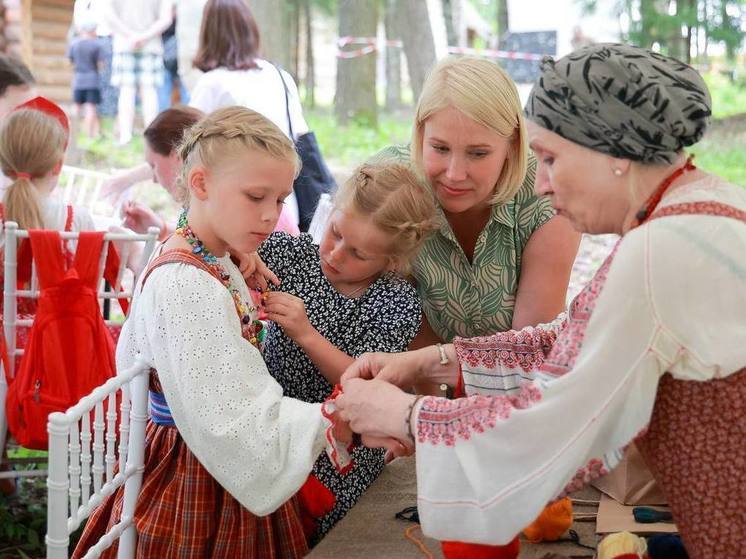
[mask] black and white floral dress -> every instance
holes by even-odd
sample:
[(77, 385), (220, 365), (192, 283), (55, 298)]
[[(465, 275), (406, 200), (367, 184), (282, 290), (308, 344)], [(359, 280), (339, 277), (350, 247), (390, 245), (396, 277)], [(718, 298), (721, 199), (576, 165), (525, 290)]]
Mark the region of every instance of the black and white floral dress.
[[(350, 356), (356, 357), (366, 352), (397, 352), (405, 350), (419, 329), (421, 321), (421, 305), (415, 288), (400, 276), (390, 273), (380, 276), (358, 299), (348, 298), (334, 289), (321, 270), (319, 248), (308, 234), (293, 237), (285, 233), (274, 233), (260, 246), (259, 255), (282, 282), (278, 290), (300, 297), (304, 302), (310, 323), (325, 338), (336, 347)], [(310, 402), (322, 402), (331, 394), (333, 387), (299, 346), (276, 324), (270, 322), (264, 346), (264, 356), (270, 373), (281, 385), (286, 396)], [(318, 521), (312, 543), (317, 542), (347, 513), (383, 470), (383, 450), (358, 447), (353, 450), (354, 467), (347, 475), (339, 474), (324, 453), (316, 462), (312, 473), (336, 498), (335, 507)]]

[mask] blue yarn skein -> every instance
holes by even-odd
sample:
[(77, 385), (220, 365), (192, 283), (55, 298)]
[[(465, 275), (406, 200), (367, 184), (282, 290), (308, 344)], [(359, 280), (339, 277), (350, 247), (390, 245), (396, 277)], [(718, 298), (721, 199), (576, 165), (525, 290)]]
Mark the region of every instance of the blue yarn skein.
[(655, 536), (648, 538), (647, 542), (648, 548), (647, 552), (650, 559), (689, 559), (687, 552), (678, 534), (665, 534)]

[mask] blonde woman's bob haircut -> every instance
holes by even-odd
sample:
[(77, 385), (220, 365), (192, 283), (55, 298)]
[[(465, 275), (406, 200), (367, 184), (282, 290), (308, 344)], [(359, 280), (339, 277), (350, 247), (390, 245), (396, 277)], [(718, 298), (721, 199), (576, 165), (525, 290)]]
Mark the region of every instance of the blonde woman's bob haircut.
[(502, 204), (512, 199), (524, 181), (527, 170), (528, 147), (523, 113), (517, 89), (513, 81), (498, 64), (482, 58), (466, 56), (447, 58), (438, 63), (426, 79), (416, 109), (412, 138), (412, 158), (414, 166), (421, 174), (424, 170), (423, 161), (424, 122), (432, 115), (445, 108), (454, 107), (472, 120), (511, 141), (501, 173), (495, 186), (492, 204)]

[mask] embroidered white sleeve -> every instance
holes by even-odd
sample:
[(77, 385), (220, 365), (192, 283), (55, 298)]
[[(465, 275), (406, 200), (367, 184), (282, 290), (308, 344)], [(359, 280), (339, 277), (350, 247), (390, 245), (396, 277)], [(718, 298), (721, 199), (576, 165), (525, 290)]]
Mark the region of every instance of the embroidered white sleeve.
[(564, 311), (553, 322), (526, 327), (519, 331), (513, 330), (486, 336), (471, 338), (455, 338), (454, 343), (461, 369), (466, 394), (504, 395), (515, 392), (523, 383), (533, 381), (540, 367), (551, 350), (554, 343), (566, 320), (567, 315)]
[[(573, 326), (566, 326), (557, 338), (554, 349), (533, 381), (523, 383), (515, 393), (487, 396), (473, 396), (462, 400), (424, 399), (417, 415), (417, 452), (418, 504), (424, 532), (435, 539), (469, 541), (488, 544), (505, 544), (537, 517), (546, 503), (579, 483), (586, 482), (617, 465), (621, 449), (647, 425), (653, 408), (658, 380), (668, 365), (650, 349), (660, 329), (650, 302), (643, 270), (643, 242), (626, 243), (626, 238), (611, 266), (604, 286), (592, 283), (588, 288), (598, 295), (589, 320), (587, 309), (580, 308)], [(554, 371), (566, 366), (565, 372), (545, 372), (550, 363)], [(499, 376), (505, 373), (501, 363), (495, 364)]]
[[(168, 403), (181, 435), (190, 449), (213, 477), (243, 505), (257, 515), (267, 515), (290, 498), (302, 485), (323, 448), (325, 422), (320, 413), (320, 406), (283, 397), (281, 387), (269, 374), (259, 351), (241, 337), (239, 320), (230, 294), (214, 278), (192, 266), (181, 264), (168, 264), (156, 269), (135, 301), (131, 314), (123, 329), (117, 350), (118, 367), (126, 367), (138, 352), (157, 370)], [(234, 266), (230, 271), (236, 283), (241, 280)]]

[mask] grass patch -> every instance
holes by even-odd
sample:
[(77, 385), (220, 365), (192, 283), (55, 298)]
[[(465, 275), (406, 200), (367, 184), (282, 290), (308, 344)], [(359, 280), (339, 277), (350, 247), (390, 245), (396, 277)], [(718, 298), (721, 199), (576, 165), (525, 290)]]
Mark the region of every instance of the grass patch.
[(117, 144), (114, 133), (114, 117), (101, 117), (101, 124), (102, 136), (96, 139), (90, 139), (80, 130), (76, 136), (76, 146), (69, 151), (67, 159), (68, 164), (88, 169), (109, 172), (113, 169), (123, 169), (144, 163), (144, 141), (141, 133), (135, 133), (131, 142), (123, 146)]
[(320, 108), (310, 111), (306, 111), (304, 115), (312, 131), (316, 134), (322, 153), (329, 164), (336, 167), (352, 168), (360, 164), (385, 147), (394, 144), (409, 143), (413, 118), (411, 111), (405, 111), (394, 113), (380, 113), (378, 119), (378, 125), (376, 129), (357, 123), (352, 123), (346, 126), (338, 126), (330, 108)]
[(711, 94), (713, 107), (713, 118), (719, 119), (735, 115), (746, 111), (746, 82), (742, 78), (734, 82), (730, 80), (727, 76), (714, 72), (710, 72), (703, 75)]
[(706, 171), (719, 176), (726, 180), (739, 186), (746, 187), (746, 141), (731, 147), (723, 148), (722, 143), (705, 140), (689, 150), (696, 155), (696, 165)]

